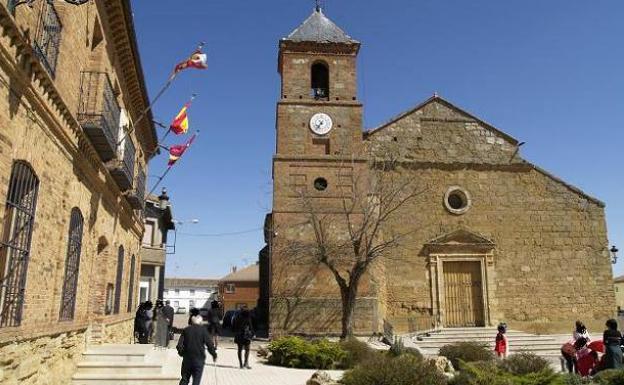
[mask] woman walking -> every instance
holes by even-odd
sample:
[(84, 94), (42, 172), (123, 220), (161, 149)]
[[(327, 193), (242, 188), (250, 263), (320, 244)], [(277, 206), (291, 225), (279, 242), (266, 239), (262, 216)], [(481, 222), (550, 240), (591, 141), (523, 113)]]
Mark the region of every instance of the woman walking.
[[(254, 335), (251, 314), (247, 307), (243, 307), (240, 312), (235, 318), (233, 330), (235, 334), (234, 340), (238, 348), (238, 357), (240, 368), (252, 369), (249, 364), (250, 345)], [(244, 357), (244, 362), (242, 358), (242, 351), (245, 350)]]
[(620, 347), (622, 340), (622, 335), (617, 329), (617, 321), (613, 319), (609, 319), (606, 323), (607, 329), (603, 334), (603, 340), (605, 347), (605, 354), (604, 369), (622, 369), (622, 351)]
[(155, 331), (153, 340), (156, 347), (167, 348), (169, 339), (168, 336), (168, 330), (169, 322), (167, 318), (163, 302), (162, 300), (157, 300), (155, 312)]
[(216, 349), (218, 345), (218, 338), (221, 332), (221, 318), (219, 304), (216, 300), (211, 303), (211, 308), (208, 313), (208, 331), (213, 341), (213, 342)]

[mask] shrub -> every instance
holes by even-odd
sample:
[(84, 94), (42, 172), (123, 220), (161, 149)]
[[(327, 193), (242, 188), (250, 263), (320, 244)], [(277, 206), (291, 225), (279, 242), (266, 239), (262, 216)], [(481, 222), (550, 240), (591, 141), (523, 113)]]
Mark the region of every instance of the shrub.
[(397, 357), (403, 354), (405, 349), (403, 341), (401, 337), (397, 337), (395, 336), (394, 340), (389, 350), (389, 354), (395, 357)]
[(355, 338), (350, 338), (339, 343), (340, 345), (346, 353), (343, 361), (341, 367), (346, 369), (355, 367), (355, 365), (363, 363), (376, 358), (380, 355), (380, 353), (369, 347), (368, 344)]
[(552, 370), (548, 370), (520, 375), (515, 375), (504, 370), (496, 363), (492, 361), (485, 362), (461, 363), (461, 370), (458, 375), (450, 381), (450, 385), (568, 385), (562, 382), (562, 376), (555, 374)]
[(600, 385), (620, 385), (624, 384), (624, 370), (620, 370), (610, 369), (611, 370), (600, 371), (594, 378), (595, 382)]
[(531, 373), (536, 373), (547, 370), (548, 371), (552, 371), (550, 364), (547, 360), (532, 353), (524, 352), (511, 355), (500, 363), (500, 367), (504, 370), (515, 375), (523, 375)]
[(597, 384), (590, 379), (588, 378), (583, 378), (576, 374), (563, 374), (560, 378), (559, 382), (556, 383), (556, 385), (595, 385)]
[(427, 361), (408, 354), (404, 354), (398, 357), (394, 357), (380, 354), (377, 358), (346, 372), (340, 382), (344, 385), (446, 385), (446, 380), (445, 376), (437, 371), (433, 362)]
[(440, 350), (439, 355), (443, 356), (449, 359), (456, 370), (460, 368), (460, 360), (465, 362), (492, 361), (494, 358), (494, 353), (486, 344), (473, 342), (460, 342), (443, 346)]
[(268, 363), (274, 365), (295, 368), (328, 369), (338, 368), (345, 358), (346, 352), (341, 348), (340, 344), (323, 339), (310, 342), (298, 337), (284, 337), (273, 341), (267, 346), (270, 353), (268, 357)]

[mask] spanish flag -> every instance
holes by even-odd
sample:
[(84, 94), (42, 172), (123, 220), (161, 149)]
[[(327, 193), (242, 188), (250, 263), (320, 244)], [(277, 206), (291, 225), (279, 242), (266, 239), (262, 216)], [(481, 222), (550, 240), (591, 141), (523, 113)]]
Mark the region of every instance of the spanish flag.
[(204, 69), (208, 68), (207, 59), (207, 55), (201, 51), (202, 44), (190, 57), (176, 65), (172, 76), (174, 76), (181, 71), (188, 68)]
[(192, 144), (197, 134), (193, 134), (186, 144), (180, 145), (174, 145), (169, 148), (169, 157), (168, 166), (171, 167), (180, 159), (185, 152)]
[(189, 126), (188, 119), (187, 110), (190, 105), (190, 101), (184, 105), (180, 111), (176, 116), (170, 126), (170, 130), (177, 135), (184, 134), (188, 131), (188, 124)]

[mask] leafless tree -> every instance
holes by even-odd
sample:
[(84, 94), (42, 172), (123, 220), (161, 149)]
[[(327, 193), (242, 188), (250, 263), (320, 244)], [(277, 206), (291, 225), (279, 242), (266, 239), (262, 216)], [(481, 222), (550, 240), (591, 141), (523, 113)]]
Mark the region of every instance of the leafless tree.
[(342, 165), (347, 167), (336, 167), (336, 181), (342, 181), (338, 187), (339, 203), (334, 203), (332, 207), (328, 207), (327, 200), (321, 199), (318, 191), (303, 189), (298, 191), (305, 221), (301, 226), (306, 229), (306, 236), (288, 238), (282, 252), (296, 259), (305, 260), (305, 264), (319, 264), (329, 269), (340, 291), (342, 309), (341, 320), (341, 339), (354, 335), (354, 315), (359, 286), (363, 278), (377, 261), (391, 255), (393, 250), (400, 246), (406, 235), (415, 230), (407, 224), (403, 225), (399, 216), (405, 214), (405, 210), (401, 210), (423, 193), (424, 188), (417, 186), (411, 173), (396, 160), (386, 157), (382, 160), (369, 160), (362, 164)]

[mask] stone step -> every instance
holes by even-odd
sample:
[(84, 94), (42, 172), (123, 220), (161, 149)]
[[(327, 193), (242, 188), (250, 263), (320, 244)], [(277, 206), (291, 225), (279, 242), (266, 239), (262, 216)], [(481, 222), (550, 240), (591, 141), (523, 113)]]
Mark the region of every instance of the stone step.
[[(509, 346), (517, 348), (525, 348), (529, 347), (541, 349), (547, 348), (548, 349), (560, 349), (561, 345), (557, 343), (543, 342), (536, 342), (534, 343), (510, 343)], [(429, 343), (426, 342), (422, 343), (416, 344), (416, 346), (422, 349), (438, 349), (450, 344), (444, 343)], [(494, 343), (487, 343), (484, 345), (490, 347), (493, 349), (495, 345)]]
[[(474, 335), (476, 336), (464, 335), (449, 336), (447, 335), (434, 335), (427, 337), (420, 337), (420, 340), (446, 340), (453, 341), (476, 340), (494, 340), (496, 336), (488, 335), (489, 336), (481, 335)], [(555, 337), (540, 336), (530, 335), (507, 335), (508, 340), (533, 340), (558, 341)], [(417, 341), (419, 341), (419, 338), (411, 338)]]
[(106, 374), (110, 375), (121, 374), (146, 374), (144, 375), (158, 374), (162, 372), (162, 365), (153, 363), (139, 362), (101, 362), (93, 361), (91, 362), (79, 362), (77, 365), (76, 374)]
[(72, 385), (176, 385), (179, 383), (180, 377), (176, 375), (162, 374), (89, 374), (82, 374), (76, 373), (72, 379)]
[(86, 351), (92, 353), (113, 354), (140, 353), (146, 354), (153, 350), (153, 346), (148, 344), (106, 344), (101, 346), (93, 347), (89, 347)]
[(107, 352), (87, 351), (82, 354), (84, 361), (89, 362), (111, 362), (115, 363), (118, 362), (144, 362), (145, 360), (146, 353), (138, 352), (125, 352), (123, 353)]

